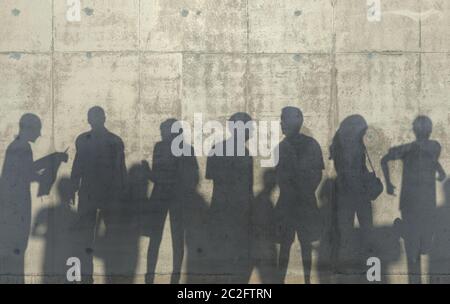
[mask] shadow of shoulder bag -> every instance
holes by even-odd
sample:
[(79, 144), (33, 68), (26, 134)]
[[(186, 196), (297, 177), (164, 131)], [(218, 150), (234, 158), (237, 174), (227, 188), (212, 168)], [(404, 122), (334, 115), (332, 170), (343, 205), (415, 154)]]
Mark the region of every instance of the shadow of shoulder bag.
[(370, 157), (366, 148), (365, 149), (365, 153), (369, 162), (372, 172), (368, 171), (363, 178), (363, 184), (364, 190), (367, 195), (369, 200), (372, 201), (376, 200), (383, 191), (384, 189), (383, 183), (382, 183), (380, 178), (378, 178), (376, 174), (372, 163)]

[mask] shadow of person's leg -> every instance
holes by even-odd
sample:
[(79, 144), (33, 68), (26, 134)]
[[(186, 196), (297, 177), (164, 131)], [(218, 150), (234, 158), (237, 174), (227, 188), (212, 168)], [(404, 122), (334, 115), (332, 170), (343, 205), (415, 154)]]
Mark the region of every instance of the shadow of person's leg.
[(300, 238), (302, 237), (298, 234), (296, 235), (298, 235), (301, 248), (301, 252), (303, 265), (305, 284), (309, 284), (311, 283), (310, 278), (311, 278), (312, 258), (312, 247), (311, 243), (307, 240), (302, 241)]
[(78, 251), (80, 255), (81, 269), (82, 282), (85, 284), (91, 284), (94, 282), (93, 277), (93, 248), (95, 235), (95, 231), (97, 215), (97, 210), (95, 207), (89, 206), (91, 202), (82, 202), (79, 207), (79, 218), (78, 227), (80, 235), (80, 242)]
[(354, 217), (356, 212), (351, 201), (351, 197), (347, 196), (338, 196), (337, 203), (337, 225), (339, 236), (339, 242), (336, 249), (336, 271), (339, 273), (344, 273), (350, 271), (349, 267), (349, 263), (351, 259), (352, 242), (352, 238)]
[(280, 245), (280, 249), (278, 267), (279, 279), (279, 283), (283, 284), (285, 281), (288, 266), (289, 262), (291, 246), (292, 246), (292, 242), (288, 241), (283, 241)]
[(171, 284), (178, 284), (180, 280), (180, 276), (184, 254), (184, 240), (185, 232), (183, 223), (183, 219), (182, 206), (175, 203), (175, 204), (171, 206), (169, 213), (170, 217), (171, 231), (172, 240), (173, 256), (173, 268), (171, 278)]
[(154, 224), (152, 224), (150, 235), (150, 240), (147, 253), (147, 271), (145, 279), (146, 284), (153, 284), (155, 275), (156, 266), (159, 253), (159, 250), (162, 239), (165, 221), (167, 216), (168, 208), (162, 208), (158, 210), (153, 218)]

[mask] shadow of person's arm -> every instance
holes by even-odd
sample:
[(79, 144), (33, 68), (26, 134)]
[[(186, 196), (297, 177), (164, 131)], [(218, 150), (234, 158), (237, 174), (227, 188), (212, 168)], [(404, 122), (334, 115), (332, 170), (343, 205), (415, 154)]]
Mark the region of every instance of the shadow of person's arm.
[(116, 162), (117, 160), (117, 168), (118, 172), (117, 172), (119, 180), (118, 183), (120, 195), (122, 199), (126, 199), (127, 194), (128, 178), (126, 165), (125, 160), (125, 146), (122, 140), (120, 138), (117, 149), (118, 149), (117, 157)]
[(68, 160), (68, 154), (65, 152), (55, 152), (33, 162), (33, 171), (37, 173), (43, 170), (50, 170), (57, 166), (62, 162), (67, 162)]
[(83, 168), (82, 163), (83, 163), (82, 156), (83, 151), (82, 148), (83, 146), (81, 141), (81, 137), (78, 137), (75, 144), (76, 148), (76, 151), (74, 159), (72, 165), (71, 173), (70, 177), (73, 189), (73, 196), (71, 200), (71, 201), (74, 206), (75, 202), (75, 195), (79, 190), (81, 183), (82, 176), (83, 172)]
[(437, 168), (436, 168), (438, 176), (437, 179), (438, 181), (443, 182), (446, 178), (446, 173), (439, 161), (437, 163)]
[(144, 177), (146, 180), (150, 180), (151, 182), (155, 183), (156, 179), (155, 175), (150, 166), (148, 162), (149, 161), (143, 160), (142, 159), (141, 163), (143, 170)]
[(384, 156), (382, 157), (381, 161), (381, 165), (386, 184), (386, 192), (390, 195), (396, 196), (395, 195), (395, 186), (392, 184), (388, 162), (397, 160), (402, 159), (404, 155), (406, 152), (405, 146), (400, 146), (392, 148), (391, 148), (388, 153)]
[(39, 183), (38, 197), (49, 195), (51, 189), (56, 181), (57, 173), (62, 162), (67, 162), (68, 156), (66, 152), (62, 153), (57, 152), (49, 155), (43, 158), (38, 160), (33, 163), (33, 171), (34, 177), (33, 179)]
[(156, 183), (162, 183), (167, 182), (164, 174), (165, 170), (165, 158), (167, 158), (163, 150), (163, 147), (161, 141), (155, 145), (153, 152), (152, 166), (151, 169), (149, 163), (145, 160), (141, 161), (143, 166), (146, 178), (155, 184)]
[(44, 237), (46, 233), (47, 227), (46, 223), (47, 213), (45, 209), (39, 212), (35, 219), (34, 224), (31, 230), (31, 235), (33, 236), (40, 237)]

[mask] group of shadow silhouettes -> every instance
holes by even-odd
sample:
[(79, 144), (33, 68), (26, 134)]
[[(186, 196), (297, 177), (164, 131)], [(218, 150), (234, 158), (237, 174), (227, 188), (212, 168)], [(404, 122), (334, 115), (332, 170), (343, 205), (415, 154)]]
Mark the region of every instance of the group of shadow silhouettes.
[[(263, 175), (264, 188), (255, 196), (253, 189), (253, 159), (247, 149), (244, 156), (218, 156), (211, 153), (207, 159), (206, 178), (214, 183), (210, 204), (197, 192), (200, 176), (198, 163), (191, 146), (192, 156), (174, 156), (171, 149), (173, 139), (180, 135), (170, 132), (175, 119), (169, 119), (160, 124), (161, 140), (155, 145), (151, 165), (145, 161), (126, 169), (123, 140), (105, 127), (106, 115), (101, 107), (93, 107), (87, 112), (91, 130), (78, 136), (71, 176), (57, 178), (58, 167), (69, 159), (67, 153), (55, 153), (34, 161), (30, 144), (40, 136), (41, 122), (35, 114), (23, 114), (19, 124), (19, 134), (7, 148), (0, 184), (0, 275), (14, 277), (18, 283), (24, 281), (25, 254), (30, 234), (45, 239), (43, 267), (45, 283), (66, 282), (67, 261), (68, 257), (78, 257), (81, 262), (82, 283), (93, 283), (93, 258), (103, 260), (107, 283), (133, 282), (137, 265), (140, 237), (149, 236), (146, 282), (153, 283), (166, 220), (169, 215), (173, 257), (171, 283), (180, 283), (183, 262), (186, 283), (247, 283), (255, 269), (263, 283), (285, 283), (292, 245), (296, 236), (300, 244), (304, 281), (310, 283), (313, 251), (317, 250), (318, 280), (323, 283), (336, 282), (336, 274), (342, 274), (342, 281), (355, 282), (357, 276), (365, 278), (367, 257), (380, 257), (383, 275), (389, 266), (400, 259), (400, 239), (404, 239), (410, 283), (420, 282), (421, 255), (429, 254), (430, 272), (450, 274), (450, 182), (445, 182), (446, 204), (442, 207), (436, 207), (436, 180), (444, 181), (446, 177), (439, 160), (441, 147), (438, 142), (431, 140), (432, 122), (428, 117), (420, 116), (412, 123), (416, 141), (391, 148), (381, 160), (388, 194), (396, 192), (390, 178), (388, 161), (400, 160), (404, 163), (400, 199), (401, 218), (392, 219), (392, 225), (373, 227), (372, 203), (365, 192), (364, 180), (370, 170), (366, 167), (367, 155), (364, 139), (368, 126), (361, 115), (348, 116), (340, 125), (330, 145), (329, 157), (334, 163), (336, 176), (321, 183), (325, 166), (321, 149), (316, 140), (300, 132), (304, 117), (297, 107), (285, 107), (281, 114), (281, 126), (284, 137), (277, 150), (279, 161), (276, 167), (266, 170)], [(33, 181), (39, 183), (38, 197), (48, 195), (56, 182), (58, 201), (43, 209), (31, 221), (31, 198), (30, 185)], [(215, 151), (225, 150), (229, 141), (234, 141), (234, 155), (238, 155), (237, 130), (231, 129), (231, 137), (211, 148)], [(247, 123), (251, 118), (247, 113), (235, 113), (229, 121)], [(245, 129), (245, 141), (252, 136), (250, 129)], [(279, 197), (274, 201), (274, 190), (279, 187)], [(152, 183), (151, 195), (147, 194)]]

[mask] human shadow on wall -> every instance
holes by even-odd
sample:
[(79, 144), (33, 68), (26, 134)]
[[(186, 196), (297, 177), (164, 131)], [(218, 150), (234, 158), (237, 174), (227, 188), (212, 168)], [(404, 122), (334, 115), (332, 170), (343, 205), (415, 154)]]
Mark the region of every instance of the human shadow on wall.
[(339, 240), (338, 241), (339, 236), (337, 222), (337, 211), (335, 191), (335, 178), (327, 178), (320, 186), (318, 194), (318, 198), (321, 202), (320, 211), (321, 222), (323, 225), (322, 233), (320, 237), (320, 244), (317, 251), (318, 261), (317, 265), (318, 277), (319, 282), (327, 284), (334, 282), (333, 277), (337, 260)]
[(183, 201), (183, 222), (185, 230), (186, 264), (186, 283), (190, 284), (197, 283), (208, 283), (210, 280), (209, 260), (211, 255), (211, 247), (208, 242), (209, 236), (208, 215), (209, 217), (209, 206), (202, 196), (199, 194), (197, 189), (200, 177), (196, 158), (191, 153), (191, 156), (181, 156), (181, 165), (180, 172), (182, 187), (179, 191), (180, 197), (179, 199)]
[[(252, 128), (241, 129), (238, 125), (233, 128), (229, 126), (231, 137), (222, 142), (215, 144), (212, 148), (207, 159), (206, 178), (213, 181), (213, 190), (211, 202), (209, 219), (210, 243), (212, 250), (210, 257), (210, 270), (214, 283), (247, 283), (250, 275), (249, 252), (249, 210), (253, 195), (253, 159), (245, 145), (252, 134)], [(229, 122), (242, 125), (252, 121), (251, 117), (246, 113), (239, 112), (234, 114), (230, 117)]]
[[(343, 274), (353, 274), (365, 271), (368, 255), (369, 237), (373, 227), (372, 205), (365, 188), (364, 181), (369, 171), (366, 164), (366, 148), (364, 143), (364, 139), (368, 126), (364, 118), (360, 115), (351, 115), (343, 120), (333, 138), (330, 148), (330, 159), (333, 160), (336, 173), (336, 177), (334, 183), (333, 200), (335, 200), (336, 223), (337, 233), (335, 236), (334, 254), (335, 264), (335, 272)], [(360, 229), (354, 229), (355, 216), (357, 217)], [(355, 239), (358, 245), (352, 246)]]
[[(320, 211), (324, 228), (322, 233), (318, 250), (318, 268), (319, 282), (328, 284), (333, 283), (372, 283), (367, 280), (367, 272), (370, 266), (365, 265), (365, 271), (349, 273), (342, 275), (339, 273), (338, 262), (338, 252), (340, 243), (338, 225), (337, 203), (336, 196), (336, 182), (335, 178), (327, 178), (322, 185), (319, 191), (319, 198), (321, 202), (321, 206)], [(361, 241), (359, 236), (364, 233), (366, 238), (368, 256), (380, 258), (380, 268), (381, 279), (380, 283), (389, 283), (389, 270), (392, 265), (399, 260), (401, 256), (400, 243), (400, 229), (399, 224), (396, 220), (392, 225), (377, 226), (372, 228), (369, 234), (359, 228), (353, 228), (346, 245), (349, 253), (344, 259), (348, 261), (358, 261), (361, 259), (360, 252)]]
[[(155, 272), (158, 258), (159, 250), (162, 239), (165, 221), (169, 213), (170, 219), (173, 256), (171, 283), (175, 284), (180, 282), (181, 269), (184, 257), (185, 237), (186, 231), (184, 209), (188, 207), (203, 209), (201, 199), (196, 192), (198, 181), (198, 165), (192, 148), (182, 140), (179, 144), (180, 149), (189, 152), (191, 156), (185, 155), (176, 156), (172, 150), (172, 141), (182, 135), (183, 131), (176, 119), (168, 119), (160, 125), (161, 139), (154, 147), (152, 168), (145, 160), (143, 162), (148, 180), (152, 181), (154, 185), (147, 209), (148, 219), (145, 224), (145, 233), (151, 237), (148, 249), (146, 283), (154, 283)], [(189, 227), (190, 237), (196, 232), (190, 231), (194, 228)], [(172, 127), (178, 127), (178, 132), (172, 132)]]
[(430, 139), (432, 131), (432, 120), (426, 116), (418, 116), (413, 123), (413, 131), (417, 140), (412, 142), (391, 148), (387, 154), (383, 157), (381, 162), (386, 181), (387, 193), (391, 195), (395, 195), (395, 188), (391, 181), (388, 163), (389, 161), (400, 160), (403, 162), (402, 180), (400, 198), (401, 226), (401, 233), (404, 240), (407, 259), (409, 283), (421, 283), (422, 269), (421, 255), (429, 254), (432, 244), (434, 225), (436, 214), (436, 179), (442, 182), (445, 178), (445, 173), (439, 162), (441, 147), (437, 141)]
[(139, 214), (141, 206), (146, 199), (148, 183), (144, 178), (145, 171), (141, 164), (135, 164), (128, 170), (127, 187), (124, 195), (121, 199), (121, 203), (117, 211), (118, 215), (111, 218), (108, 227), (105, 224), (107, 219), (104, 218), (104, 214), (100, 213), (97, 222), (97, 227), (103, 223), (106, 229), (102, 234), (97, 228), (96, 238), (95, 255), (104, 260), (105, 274), (107, 283), (112, 283), (129, 284), (134, 282), (138, 258), (140, 230)]
[(32, 236), (43, 238), (45, 244), (43, 255), (43, 283), (48, 284), (66, 282), (66, 272), (68, 268), (66, 265), (68, 259), (72, 257), (76, 257), (80, 256), (79, 247), (80, 237), (76, 225), (78, 218), (77, 212), (71, 207), (73, 195), (73, 188), (70, 178), (66, 177), (61, 177), (57, 183), (58, 197), (58, 201), (50, 207), (41, 209), (35, 218), (32, 230)]
[(264, 171), (263, 178), (264, 187), (251, 203), (250, 212), (250, 272), (257, 270), (261, 283), (266, 284), (271, 284), (278, 283), (277, 260), (278, 254), (276, 245), (275, 230), (274, 203), (272, 200), (272, 194), (276, 186), (276, 171), (272, 169)]
[(25, 252), (27, 248), (31, 225), (31, 197), (30, 186), (32, 182), (39, 182), (39, 196), (47, 195), (50, 191), (55, 180), (61, 162), (66, 162), (68, 157), (66, 153), (53, 153), (34, 162), (30, 143), (34, 143), (41, 135), (41, 119), (34, 114), (28, 113), (22, 116), (19, 123), (19, 134), (7, 148), (4, 161), (0, 186), (0, 274), (18, 279), (16, 283), (24, 283), (24, 262)]
[(321, 182), (324, 165), (321, 148), (317, 141), (313, 138), (300, 133), (303, 122), (303, 115), (299, 108), (287, 107), (282, 110), (281, 119), (281, 127), (285, 138), (279, 143), (279, 161), (276, 168), (277, 180), (280, 190), (280, 195), (275, 208), (275, 216), (276, 234), (280, 247), (278, 262), (278, 269), (281, 283), (284, 283), (288, 267), (291, 248), (296, 235), (300, 243), (304, 277), (305, 283), (310, 283), (312, 260), (312, 243), (320, 238), (322, 225), (315, 192)]
[(433, 242), (430, 253), (430, 266), (429, 264), (430, 280), (431, 283), (449, 283), (448, 276), (450, 272), (450, 178), (444, 184), (443, 188), (445, 200), (444, 205), (437, 208), (434, 226), (434, 235)]
[(108, 130), (105, 125), (106, 121), (106, 114), (101, 107), (96, 106), (88, 110), (87, 120), (92, 130), (78, 136), (76, 140), (76, 153), (73, 163), (71, 177), (74, 193), (78, 192), (78, 207), (79, 219), (77, 225), (80, 235), (80, 252), (82, 283), (93, 283), (93, 264), (94, 250), (96, 246), (96, 232), (99, 228), (100, 218), (104, 223), (107, 237), (114, 235), (120, 221), (123, 201), (126, 189), (127, 172), (125, 162), (124, 144), (121, 138)]

